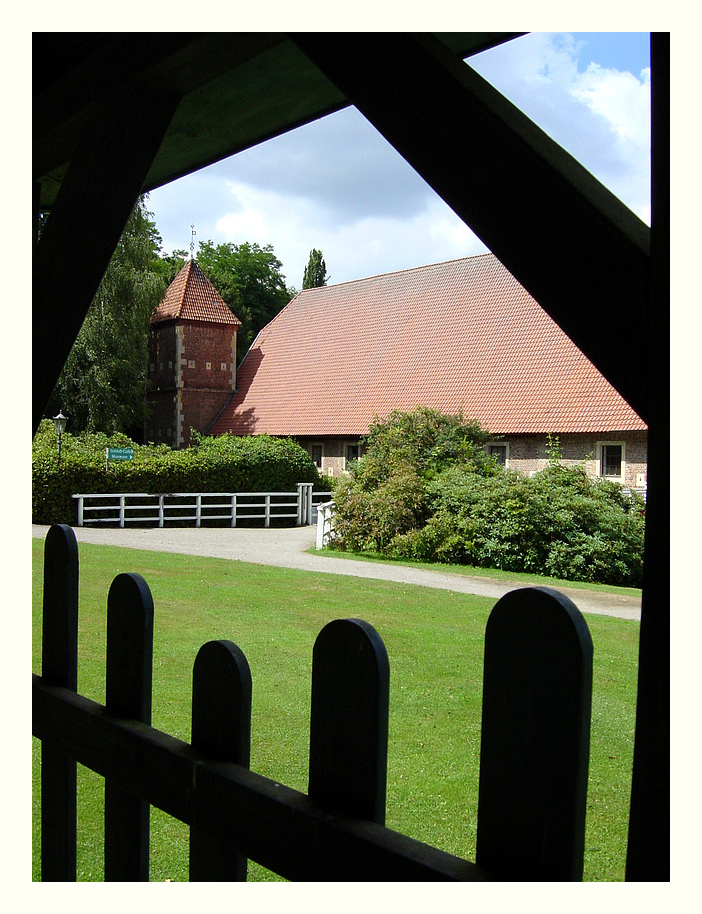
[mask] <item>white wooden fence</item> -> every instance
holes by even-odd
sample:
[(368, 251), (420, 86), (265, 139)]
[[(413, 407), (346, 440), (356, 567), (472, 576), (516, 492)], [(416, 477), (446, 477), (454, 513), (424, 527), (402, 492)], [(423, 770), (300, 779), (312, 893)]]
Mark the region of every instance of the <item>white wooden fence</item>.
[(333, 529), (333, 515), (334, 501), (330, 499), (317, 506), (317, 520), (316, 549), (320, 549), (327, 545), (332, 537)]
[(121, 528), (128, 524), (154, 524), (162, 528), (168, 522), (193, 522), (196, 527), (215, 521), (228, 521), (233, 528), (240, 521), (263, 520), (264, 527), (269, 527), (272, 519), (294, 519), (297, 526), (315, 525), (317, 518), (317, 505), (330, 499), (329, 491), (313, 492), (313, 483), (299, 483), (296, 492), (181, 493), (148, 494), (144, 493), (76, 494), (72, 495), (78, 502), (78, 527), (90, 524), (118, 524)]

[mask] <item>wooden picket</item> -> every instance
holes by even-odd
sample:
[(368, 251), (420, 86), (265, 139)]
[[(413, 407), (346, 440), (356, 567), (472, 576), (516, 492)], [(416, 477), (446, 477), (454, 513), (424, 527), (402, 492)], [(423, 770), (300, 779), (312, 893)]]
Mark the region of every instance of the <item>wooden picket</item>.
[(391, 881), (516, 879), (581, 880), (588, 764), (592, 663), (592, 644), (583, 617), (566, 597), (542, 587), (513, 592), (500, 600), (492, 612), (486, 635), (477, 861), (469, 862), (384, 827), (390, 674), (388, 658), (381, 638), (369, 623), (357, 619), (333, 620), (321, 630), (313, 650), (309, 783), (307, 796), (249, 770), (251, 676), (245, 656), (232, 641), (212, 641), (202, 646), (194, 662), (191, 744), (150, 727), (153, 604), (147, 583), (137, 574), (119, 574), (108, 595), (106, 706), (101, 706), (76, 692), (78, 550), (72, 528), (58, 524), (48, 531), (45, 548), (43, 676), (33, 676), (33, 734), (42, 740), (42, 881), (76, 881), (76, 760), (105, 777), (105, 880), (148, 880), (148, 811), (151, 804), (190, 826), (190, 881), (245, 881), (248, 858), (291, 880)]

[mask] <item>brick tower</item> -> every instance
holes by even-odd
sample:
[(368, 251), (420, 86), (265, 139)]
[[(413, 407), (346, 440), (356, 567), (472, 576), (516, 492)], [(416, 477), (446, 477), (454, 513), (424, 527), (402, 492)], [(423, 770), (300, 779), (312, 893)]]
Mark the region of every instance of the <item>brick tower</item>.
[(148, 370), (149, 392), (146, 398), (152, 414), (146, 421), (146, 441), (165, 443), (176, 449), (189, 445), (191, 427), (200, 432), (206, 429), (231, 397), (236, 385), (236, 357), (237, 331), (242, 324), (231, 311), (195, 260), (191, 259), (183, 267), (168, 288), (163, 299), (152, 315)]

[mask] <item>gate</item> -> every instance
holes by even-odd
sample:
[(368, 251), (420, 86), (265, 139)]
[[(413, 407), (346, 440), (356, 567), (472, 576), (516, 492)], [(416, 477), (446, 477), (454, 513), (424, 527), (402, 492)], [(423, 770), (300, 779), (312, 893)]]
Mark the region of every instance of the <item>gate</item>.
[(313, 650), (308, 794), (301, 793), (249, 770), (251, 675), (246, 657), (232, 641), (210, 641), (201, 647), (194, 660), (190, 744), (150, 727), (154, 606), (147, 583), (137, 574), (118, 574), (108, 593), (105, 707), (77, 693), (78, 549), (72, 528), (55, 524), (45, 542), (42, 676), (33, 675), (33, 734), (42, 740), (41, 809), (42, 881), (76, 881), (76, 761), (105, 778), (105, 881), (148, 881), (149, 805), (153, 805), (190, 826), (189, 875), (190, 881), (243, 881), (249, 858), (290, 880), (322, 881), (527, 880), (582, 880), (592, 681), (592, 642), (583, 616), (566, 596), (546, 588), (519, 589), (503, 597), (494, 607), (486, 629), (476, 861), (467, 861), (388, 829), (384, 825), (390, 679), (386, 649), (374, 628), (360, 619), (333, 620), (321, 630)]

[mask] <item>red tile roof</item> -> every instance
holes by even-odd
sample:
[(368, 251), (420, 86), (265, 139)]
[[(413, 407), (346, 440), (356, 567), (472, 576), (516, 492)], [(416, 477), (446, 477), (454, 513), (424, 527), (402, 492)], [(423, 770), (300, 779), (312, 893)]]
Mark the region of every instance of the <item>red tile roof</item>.
[(412, 410), (420, 405), (455, 413), (461, 408), (466, 419), (477, 420), (493, 434), (602, 432), (646, 429), (639, 417), (536, 302), (493, 255), (487, 254), (300, 292), (260, 333), (237, 371), (238, 390), (209, 432), (262, 433), (297, 436), (364, 435), (376, 415), (384, 419), (393, 409)]
[(168, 288), (163, 299), (153, 313), (150, 320), (152, 324), (168, 320), (178, 319), (230, 324), (240, 326), (241, 322), (232, 312), (194, 259), (191, 259), (184, 265)]

